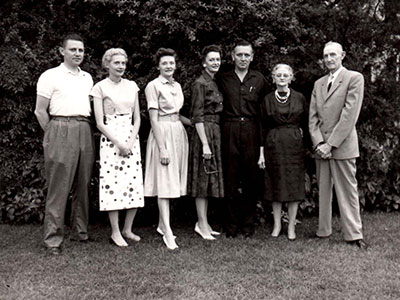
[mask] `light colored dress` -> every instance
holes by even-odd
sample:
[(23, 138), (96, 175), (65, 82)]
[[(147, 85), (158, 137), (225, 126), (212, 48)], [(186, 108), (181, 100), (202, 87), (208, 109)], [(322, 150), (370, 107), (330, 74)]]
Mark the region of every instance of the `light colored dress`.
[(170, 161), (169, 165), (162, 165), (160, 161), (159, 149), (152, 129), (147, 142), (145, 176), (144, 191), (144, 195), (149, 197), (156, 196), (160, 198), (177, 198), (187, 194), (188, 150), (188, 140), (186, 132), (179, 118), (179, 112), (184, 102), (184, 98), (180, 84), (174, 80), (171, 84), (165, 77), (160, 76), (147, 84), (145, 91), (148, 109), (158, 109), (158, 116), (159, 126), (163, 137)]
[[(99, 187), (100, 211), (107, 211), (136, 208), (144, 206), (142, 166), (141, 161), (139, 137), (138, 134), (131, 149), (133, 154), (128, 157), (123, 157), (119, 155), (119, 149), (106, 137), (102, 134), (100, 144), (100, 178)], [(108, 126), (118, 140), (122, 140), (127, 143), (133, 130), (132, 119), (135, 103), (138, 99), (136, 95), (139, 89), (134, 81), (123, 79), (120, 82), (116, 83), (107, 78), (94, 85), (90, 94), (91, 96), (102, 99), (106, 126)]]

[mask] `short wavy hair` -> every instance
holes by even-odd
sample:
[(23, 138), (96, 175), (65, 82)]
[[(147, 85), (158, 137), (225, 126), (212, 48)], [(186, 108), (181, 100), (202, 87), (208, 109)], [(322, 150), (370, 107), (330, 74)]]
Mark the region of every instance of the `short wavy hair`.
[(232, 52), (234, 52), (236, 48), (236, 47), (241, 46), (250, 46), (252, 50), (253, 54), (254, 52), (254, 48), (252, 44), (248, 41), (244, 39), (238, 39), (235, 43), (232, 49)]
[(160, 47), (156, 52), (153, 58), (153, 61), (156, 66), (158, 66), (161, 58), (165, 56), (173, 56), (176, 62), (177, 58), (177, 56), (176, 51), (170, 48), (166, 48)]
[(282, 67), (286, 68), (289, 72), (291, 76), (291, 81), (294, 81), (295, 79), (293, 70), (291, 66), (287, 64), (283, 63), (277, 63), (273, 68), (271, 73), (273, 81), (274, 84), (275, 82), (275, 77), (274, 79), (277, 70), (281, 67)]
[(83, 38), (79, 34), (73, 33), (69, 33), (65, 35), (62, 40), (62, 46), (64, 49), (66, 45), (68, 40), (80, 41), (81, 42), (84, 44), (84, 42)]
[(124, 56), (128, 61), (128, 57), (125, 51), (121, 48), (110, 48), (112, 49), (108, 49), (104, 54), (102, 58), (102, 67), (105, 69), (107, 69), (108, 65), (111, 61), (113, 56), (116, 55), (120, 55)]
[(209, 45), (204, 47), (201, 52), (202, 63), (203, 61), (203, 64), (205, 60), (208, 53), (212, 52), (216, 52), (220, 54), (222, 57), (221, 48), (217, 45), (212, 44), (214, 45)]

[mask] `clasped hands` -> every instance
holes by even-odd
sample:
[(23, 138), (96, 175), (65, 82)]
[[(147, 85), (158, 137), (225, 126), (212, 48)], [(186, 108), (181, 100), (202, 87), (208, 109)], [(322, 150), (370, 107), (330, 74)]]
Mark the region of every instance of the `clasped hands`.
[(132, 148), (127, 145), (122, 145), (118, 146), (119, 151), (120, 151), (119, 155), (123, 157), (128, 157), (133, 154), (131, 149)]
[(328, 142), (323, 142), (316, 147), (315, 152), (320, 158), (325, 159), (330, 159), (332, 156), (331, 149), (332, 151), (332, 146), (327, 143)]

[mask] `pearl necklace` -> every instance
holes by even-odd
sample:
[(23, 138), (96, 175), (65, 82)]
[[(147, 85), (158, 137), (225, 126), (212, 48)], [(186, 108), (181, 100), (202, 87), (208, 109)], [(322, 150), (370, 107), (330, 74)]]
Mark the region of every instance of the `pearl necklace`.
[(289, 90), (286, 94), (285, 96), (280, 96), (277, 89), (276, 91), (275, 89), (275, 97), (278, 102), (278, 103), (283, 104), (287, 103), (290, 95), (290, 88)]

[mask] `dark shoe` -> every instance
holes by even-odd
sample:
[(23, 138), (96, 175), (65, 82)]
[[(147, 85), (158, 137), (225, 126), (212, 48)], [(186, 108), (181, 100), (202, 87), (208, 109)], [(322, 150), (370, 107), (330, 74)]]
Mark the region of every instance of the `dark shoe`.
[(253, 236), (254, 235), (254, 231), (244, 231), (243, 234), (245, 238), (249, 238)]
[(346, 243), (353, 245), (354, 245), (360, 248), (361, 249), (366, 249), (370, 246), (362, 239), (358, 239), (360, 240), (349, 241)]
[(316, 234), (312, 236), (315, 238), (322, 239), (326, 239), (330, 237), (332, 235), (324, 236), (320, 236)]
[(235, 231), (226, 231), (226, 237), (229, 238), (236, 238), (237, 236), (237, 232)]
[(56, 256), (60, 255), (61, 253), (61, 248), (59, 247), (50, 247), (46, 249), (46, 252), (51, 255)]
[(255, 229), (251, 227), (246, 227), (241, 230), (241, 231), (243, 234), (245, 238), (249, 238), (253, 236), (255, 232)]
[(91, 242), (95, 242), (96, 240), (92, 238), (89, 238), (85, 239), (80, 239), (79, 242), (82, 243), (86, 244), (87, 243)]

